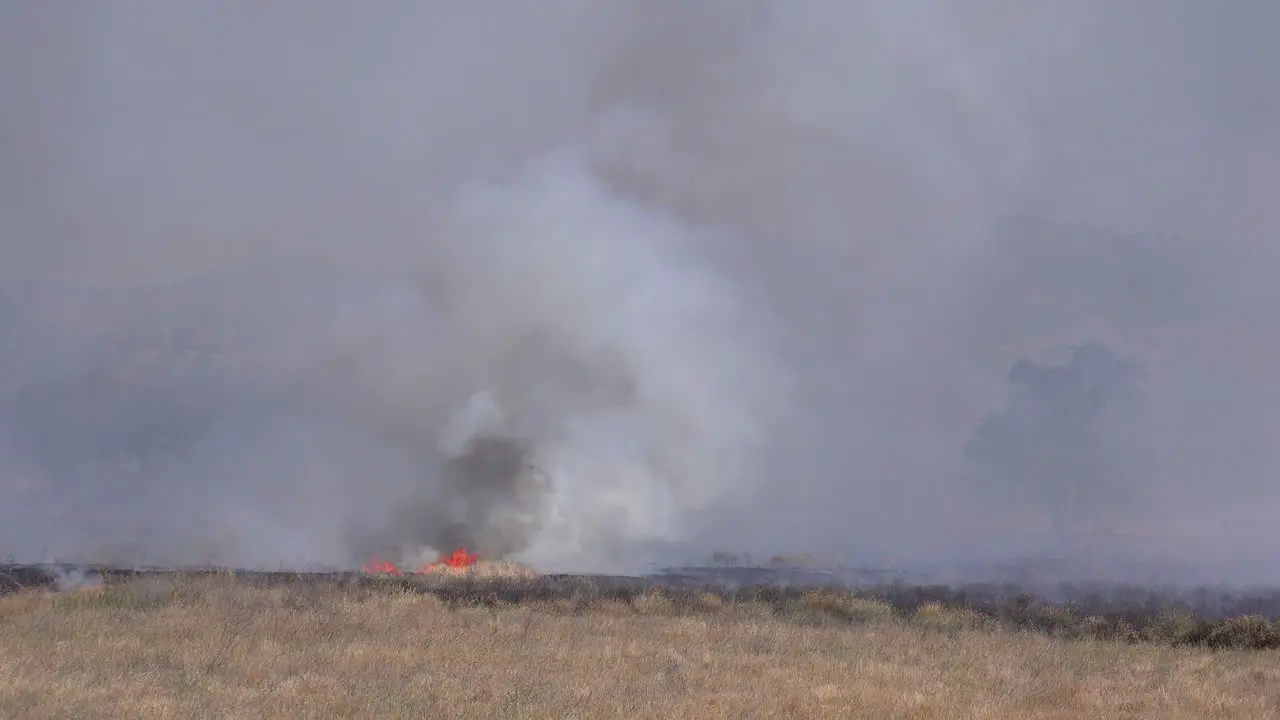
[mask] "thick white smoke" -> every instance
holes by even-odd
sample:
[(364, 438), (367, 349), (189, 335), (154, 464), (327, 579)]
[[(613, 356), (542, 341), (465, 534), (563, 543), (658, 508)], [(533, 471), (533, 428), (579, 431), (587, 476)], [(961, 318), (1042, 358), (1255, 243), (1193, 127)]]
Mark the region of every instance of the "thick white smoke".
[[(398, 327), (381, 339), (366, 337), (354, 353), (367, 386), (359, 394), (403, 405), (406, 437), (418, 430), (424, 443), (438, 443), (443, 456), (463, 456), (474, 439), (505, 434), (529, 442), (533, 467), (549, 485), (545, 496), (529, 499), (540, 526), (520, 555), (544, 563), (599, 563), (638, 541), (676, 540), (684, 535), (691, 513), (751, 492), (762, 479), (759, 454), (781, 418), (788, 378), (769, 341), (764, 315), (700, 254), (708, 231), (680, 220), (661, 209), (616, 193), (595, 175), (587, 151), (569, 147), (536, 159), (503, 179), (463, 184), (440, 222), (429, 228), (417, 268), (427, 321), (416, 330)], [(483, 524), (511, 522), (498, 513)], [(404, 348), (406, 329), (416, 348)], [(471, 529), (483, 540), (486, 527)]]
[[(1117, 522), (1232, 555), (1244, 544), (1222, 528), (1267, 527), (1275, 512), (1274, 384), (1278, 205), (1269, 198), (1280, 167), (1280, 96), (1271, 75), (1278, 4), (1160, 0), (1011, 3), (1000, 0), (545, 0), (541, 2), (184, 2), (121, 0), (84, 7), (58, 3), (0, 3), (0, 555), (244, 564), (353, 564), (369, 554), (458, 544), (560, 567), (609, 567), (687, 538), (689, 553), (805, 551), (867, 562), (991, 557), (1028, 548), (1036, 518), (992, 511), (964, 484), (964, 446), (978, 422), (1003, 404), (1011, 363), (1097, 340), (1146, 365), (1146, 411), (1105, 432), (1111, 465), (1133, 492)], [(1181, 239), (1134, 238), (1145, 230)]]

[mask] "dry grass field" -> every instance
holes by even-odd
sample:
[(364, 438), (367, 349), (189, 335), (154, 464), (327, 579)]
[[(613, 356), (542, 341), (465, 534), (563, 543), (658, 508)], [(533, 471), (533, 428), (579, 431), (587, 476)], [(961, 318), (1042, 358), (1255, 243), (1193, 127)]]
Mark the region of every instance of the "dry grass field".
[[(1066, 640), (993, 628), (964, 613), (928, 606), (907, 619), (872, 601), (842, 601), (856, 622), (822, 622), (819, 616), (785, 617), (758, 603), (733, 604), (710, 595), (697, 607), (676, 607), (661, 593), (584, 605), (552, 600), (494, 607), (448, 601), (391, 584), (360, 589), (304, 584), (268, 588), (209, 576), (192, 580), (141, 578), (123, 585), (65, 594), (25, 592), (0, 598), (0, 718), (586, 718), (1138, 718), (1280, 718), (1280, 652), (1225, 651), (1091, 640)], [(816, 592), (809, 601), (817, 611), (833, 598)]]

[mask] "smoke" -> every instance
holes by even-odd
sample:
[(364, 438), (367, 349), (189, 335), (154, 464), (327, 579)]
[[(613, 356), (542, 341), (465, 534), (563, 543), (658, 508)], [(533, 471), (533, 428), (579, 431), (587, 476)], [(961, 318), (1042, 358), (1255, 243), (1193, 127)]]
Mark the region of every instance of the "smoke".
[(351, 384), (350, 399), (390, 434), (411, 443), (432, 439), (421, 457), (431, 491), (415, 495), (394, 526), (435, 548), (465, 544), (491, 556), (530, 551), (539, 559), (610, 557), (619, 544), (679, 538), (686, 515), (757, 484), (755, 448), (764, 443), (783, 406), (787, 379), (747, 302), (698, 255), (699, 227), (614, 192), (594, 177), (582, 153), (570, 148), (533, 161), (506, 180), (464, 183), (444, 220), (426, 231), (440, 240), (423, 245), (420, 281), (432, 297), (409, 340), (368, 333), (368, 315), (357, 314), (362, 339), (343, 339), (331, 352), (349, 359), (325, 384)]
[(103, 5), (16, 4), (0, 9), (0, 465), (0, 552), (139, 562), (352, 565), (370, 553), (456, 546), (562, 568), (603, 568), (686, 553), (795, 551), (858, 562), (976, 560), (1057, 547), (1032, 516), (994, 515), (964, 483), (964, 446), (978, 421), (1004, 404), (1008, 368), (1091, 342), (1107, 343), (1146, 366), (1143, 412), (1108, 430), (1109, 466), (1135, 493), (1105, 551), (1176, 548), (1188, 561), (1253, 579), (1266, 569), (1242, 552), (1267, 543), (1275, 509), (1272, 382), (1276, 205), (1280, 99), (1267, 71), (1278, 13), (1267, 5), (1164, 2), (1041, 4), (860, 1), (384, 3), (355, 12), (347, 3), (122, 2)]

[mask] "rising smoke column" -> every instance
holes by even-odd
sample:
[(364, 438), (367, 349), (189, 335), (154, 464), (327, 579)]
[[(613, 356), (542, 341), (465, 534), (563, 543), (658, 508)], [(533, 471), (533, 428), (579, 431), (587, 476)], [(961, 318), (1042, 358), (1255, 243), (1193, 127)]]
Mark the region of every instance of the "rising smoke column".
[(786, 372), (769, 346), (762, 315), (698, 254), (708, 230), (681, 222), (663, 210), (617, 194), (594, 175), (586, 149), (570, 148), (542, 157), (507, 178), (463, 185), (450, 212), (428, 230), (437, 239), (423, 247), (420, 282), (434, 324), (420, 328), (420, 357), (365, 346), (358, 355), (368, 385), (354, 389), (362, 399), (390, 397), (411, 387), (418, 393), (392, 418), (384, 404), (367, 406), (396, 437), (421, 444), (421, 477), (406, 486), (393, 522), (370, 530), (377, 539), (444, 549), (463, 544), (485, 556), (516, 556), (545, 563), (596, 564), (637, 543), (680, 539), (695, 512), (749, 493), (762, 479), (757, 456), (785, 407)]

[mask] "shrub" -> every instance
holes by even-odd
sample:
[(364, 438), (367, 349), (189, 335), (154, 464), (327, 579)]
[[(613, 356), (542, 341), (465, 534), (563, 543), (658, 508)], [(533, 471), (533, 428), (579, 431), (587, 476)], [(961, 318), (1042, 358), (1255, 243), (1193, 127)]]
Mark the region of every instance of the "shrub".
[(800, 599), (800, 607), (806, 611), (820, 613), (849, 622), (862, 623), (879, 622), (894, 619), (897, 614), (892, 606), (883, 602), (859, 597), (851, 593), (825, 589), (807, 591)]
[(991, 620), (968, 608), (949, 608), (939, 603), (934, 602), (925, 604), (918, 608), (911, 618), (913, 622), (923, 628), (947, 632), (955, 632), (966, 630), (978, 629), (990, 624)]
[(1280, 648), (1280, 628), (1263, 617), (1256, 615), (1246, 615), (1225, 620), (1210, 628), (1206, 634), (1204, 643), (1210, 647), (1220, 649), (1240, 649), (1263, 650)]

